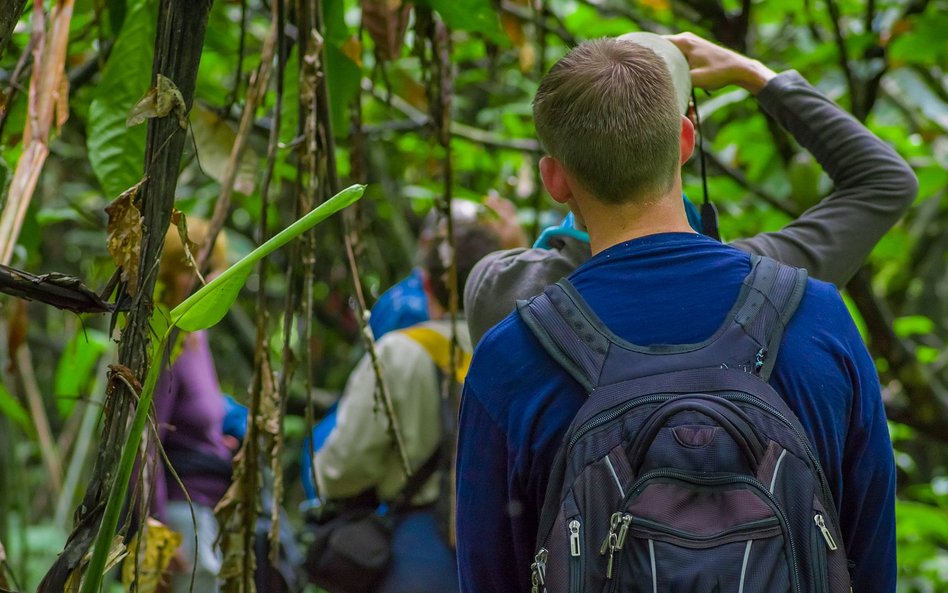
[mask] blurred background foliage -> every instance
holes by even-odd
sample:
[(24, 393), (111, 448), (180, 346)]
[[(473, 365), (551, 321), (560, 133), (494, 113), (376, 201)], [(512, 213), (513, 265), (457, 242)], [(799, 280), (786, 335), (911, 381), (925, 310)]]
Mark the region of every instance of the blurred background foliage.
[[(948, 590), (948, 244), (948, 78), (948, 1), (932, 0), (417, 0), (414, 5), (432, 8), (451, 30), (452, 93), (450, 153), (454, 196), (479, 201), (494, 192), (517, 203), (521, 222), (532, 235), (559, 216), (539, 186), (530, 102), (542, 73), (579, 40), (640, 30), (667, 33), (690, 30), (759, 59), (776, 70), (794, 68), (863, 121), (910, 162), (921, 182), (917, 201), (905, 219), (885, 237), (848, 290), (848, 301), (877, 362), (889, 411), (899, 473), (898, 529), (900, 592)], [(422, 217), (442, 192), (445, 151), (433, 136), (426, 69), (420, 58), (411, 5), (397, 0), (324, 0), (326, 68), (339, 178), (371, 183), (355, 217), (356, 254), (369, 303), (410, 269), (416, 258), (415, 238)], [(97, 449), (98, 423), (107, 366), (116, 355), (108, 316), (81, 316), (0, 296), (0, 540), (6, 545), (6, 563), (23, 590), (31, 590), (62, 547)], [(96, 292), (106, 285), (116, 266), (106, 250), (106, 205), (143, 177), (145, 127), (126, 127), (126, 115), (150, 85), (158, 0), (75, 0), (65, 63), (69, 100), (61, 100), (49, 154), (18, 239), (11, 265), (35, 273), (57, 272), (76, 276)], [(731, 239), (779, 228), (829, 192), (829, 181), (815, 162), (769, 120), (743, 90), (728, 89), (698, 96), (709, 161), (709, 193), (720, 207), (722, 235)], [(190, 216), (211, 217), (253, 69), (257, 67), (271, 20), (271, 0), (216, 0), (210, 14), (175, 205)], [(340, 224), (317, 233), (312, 343), (293, 347), (311, 351), (317, 403), (325, 407), (342, 387), (360, 348)], [(261, 290), (274, 315), (283, 309), (288, 289), (286, 254), (276, 254), (263, 287), (255, 275), (225, 322), (209, 333), (223, 388), (244, 401), (254, 364), (254, 303)], [(0, 0), (23, 10), (0, 59), (0, 206), (21, 153), (32, 61), (28, 45), (37, 2)], [(238, 170), (232, 207), (226, 225), (232, 260), (259, 244), (260, 184), (275, 99), (272, 81)], [(291, 5), (284, 108), (268, 219), (271, 233), (294, 219), (300, 137), (299, 59)], [(287, 502), (290, 508), (302, 497), (295, 471), (306, 393), (297, 380), (290, 388), (286, 428)], [(697, 158), (686, 168), (686, 194), (701, 199)], [(281, 349), (280, 323), (272, 323), (274, 348)]]

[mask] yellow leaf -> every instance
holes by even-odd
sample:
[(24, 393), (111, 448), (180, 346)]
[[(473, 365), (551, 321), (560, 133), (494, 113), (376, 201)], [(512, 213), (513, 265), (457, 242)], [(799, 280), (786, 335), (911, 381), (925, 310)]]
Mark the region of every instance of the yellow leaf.
[(121, 279), (126, 282), (129, 295), (133, 296), (137, 294), (143, 219), (140, 212), (133, 202), (145, 179), (143, 179), (116, 198), (105, 210), (109, 217), (107, 228), (108, 234), (108, 250), (116, 265), (122, 269)]
[(670, 10), (670, 4), (669, 0), (641, 0), (641, 4), (648, 7), (653, 9), (653, 10), (662, 12)]
[[(133, 536), (129, 544), (128, 552), (122, 567), (122, 582), (126, 590), (131, 590), (131, 586), (134, 581), (136, 593), (152, 593), (157, 590), (172, 558), (180, 546), (182, 536), (153, 518), (148, 518), (141, 531)], [(144, 539), (144, 546), (139, 545)]]
[(362, 45), (358, 38), (352, 35), (341, 47), (341, 51), (358, 66), (362, 68)]

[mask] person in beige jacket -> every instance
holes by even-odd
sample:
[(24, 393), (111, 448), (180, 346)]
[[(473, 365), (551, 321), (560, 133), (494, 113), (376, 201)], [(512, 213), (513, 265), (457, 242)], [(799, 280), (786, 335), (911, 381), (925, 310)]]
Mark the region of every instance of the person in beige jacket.
[[(393, 402), (395, 414), (411, 467), (417, 471), (436, 455), (442, 442), (441, 379), (449, 367), (448, 360), (452, 330), (448, 308), (447, 272), (437, 244), (426, 256), (423, 271), (423, 284), (427, 297), (431, 320), (406, 329), (387, 333), (375, 344), (382, 375)], [(339, 404), (337, 423), (324, 444), (314, 455), (314, 470), (318, 492), (322, 500), (343, 500), (374, 493), (381, 502), (393, 502), (405, 487), (406, 479), (397, 450), (392, 441), (387, 418), (376, 399), (376, 376), (370, 356), (366, 353), (350, 376)], [(436, 471), (418, 490), (407, 506), (393, 510), (395, 521), (392, 568), (377, 591), (389, 593), (429, 592), (434, 593), (459, 591), (455, 554), (439, 536), (434, 505), (441, 494), (441, 475)], [(484, 223), (458, 224), (455, 233), (459, 306), (463, 308), (462, 288), (473, 265), (486, 254), (499, 248), (498, 235)], [(462, 317), (456, 325), (459, 350), (456, 380), (462, 381), (472, 350), (466, 323)]]

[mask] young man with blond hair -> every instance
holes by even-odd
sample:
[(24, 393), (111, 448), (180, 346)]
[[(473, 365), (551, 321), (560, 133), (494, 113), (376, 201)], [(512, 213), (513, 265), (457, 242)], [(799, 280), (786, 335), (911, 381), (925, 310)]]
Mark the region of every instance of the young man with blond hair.
[[(695, 128), (677, 105), (675, 88), (666, 63), (649, 47), (613, 39), (600, 39), (581, 44), (557, 63), (543, 79), (533, 104), (537, 133), (548, 154), (539, 164), (544, 185), (554, 200), (567, 206), (588, 231), (592, 257), (568, 277), (598, 330), (630, 348), (707, 343), (725, 325), (753, 265), (749, 254), (692, 231), (681, 198), (681, 165), (693, 154)], [(457, 469), (459, 567), (463, 591), (482, 593), (529, 591), (540, 515), (554, 458), (570, 423), (587, 398), (587, 387), (550, 355), (518, 313), (514, 311), (483, 337), (475, 353), (462, 398)], [(875, 367), (841, 298), (833, 285), (810, 279), (796, 311), (787, 323), (769, 383), (799, 420), (822, 466), (840, 518), (842, 537), (855, 591), (895, 591), (894, 485), (895, 469)], [(671, 38), (690, 63), (693, 84), (711, 89), (738, 83), (785, 117), (777, 96), (794, 91), (821, 98), (818, 103), (832, 105), (793, 71), (778, 75), (761, 64), (690, 35)]]

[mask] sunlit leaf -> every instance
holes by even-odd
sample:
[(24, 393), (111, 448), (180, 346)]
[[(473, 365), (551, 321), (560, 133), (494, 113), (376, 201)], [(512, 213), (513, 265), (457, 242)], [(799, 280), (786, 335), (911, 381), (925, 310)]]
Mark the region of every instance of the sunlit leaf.
[(216, 278), (172, 310), (171, 315), (174, 325), (186, 331), (196, 331), (210, 327), (222, 319), (235, 300), (250, 274), (255, 264), (268, 255), (330, 216), (361, 198), (365, 188), (363, 185), (353, 185), (321, 204), (233, 265)]

